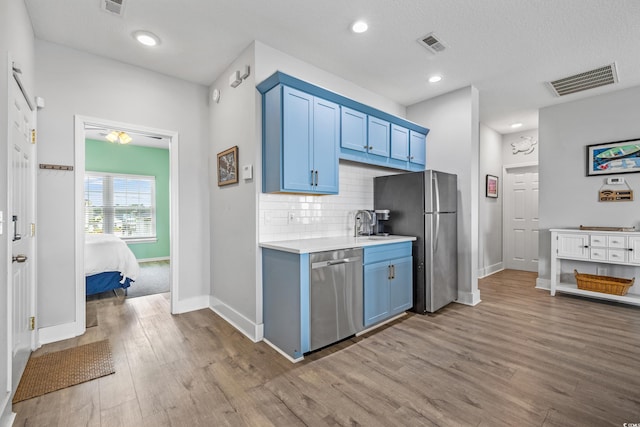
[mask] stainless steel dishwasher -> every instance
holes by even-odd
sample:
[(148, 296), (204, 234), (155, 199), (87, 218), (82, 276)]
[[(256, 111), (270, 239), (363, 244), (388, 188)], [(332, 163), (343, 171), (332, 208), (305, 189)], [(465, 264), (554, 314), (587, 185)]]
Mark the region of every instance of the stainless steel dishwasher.
[(312, 351), (328, 345), (355, 334), (363, 329), (363, 273), (362, 261), (363, 253), (361, 248), (357, 248), (314, 253), (310, 254), (310, 350)]

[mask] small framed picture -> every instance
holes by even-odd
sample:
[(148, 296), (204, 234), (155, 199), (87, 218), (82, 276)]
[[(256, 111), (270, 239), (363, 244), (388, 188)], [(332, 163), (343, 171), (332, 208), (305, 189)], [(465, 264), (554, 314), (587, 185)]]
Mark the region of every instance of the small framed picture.
[(493, 198), (497, 198), (498, 196), (498, 177), (496, 176), (490, 175), (486, 175), (486, 197)]
[(596, 144), (587, 146), (587, 176), (616, 174), (640, 172), (640, 139), (633, 139), (606, 143)]
[(222, 186), (237, 183), (238, 181), (238, 147), (235, 146), (217, 154), (217, 166), (218, 186)]

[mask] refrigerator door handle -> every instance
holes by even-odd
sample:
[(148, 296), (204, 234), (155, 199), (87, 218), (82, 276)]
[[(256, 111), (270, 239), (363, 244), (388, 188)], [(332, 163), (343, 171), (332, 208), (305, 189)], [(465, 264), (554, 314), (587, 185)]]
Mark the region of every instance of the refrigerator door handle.
[(434, 188), (435, 196), (436, 201), (435, 212), (440, 212), (440, 203), (439, 188), (438, 181), (437, 172), (433, 172), (433, 180), (432, 184)]
[(436, 225), (435, 223), (435, 230), (433, 242), (433, 251), (435, 252), (437, 251), (439, 234), (440, 222), (440, 214), (438, 213), (434, 213)]

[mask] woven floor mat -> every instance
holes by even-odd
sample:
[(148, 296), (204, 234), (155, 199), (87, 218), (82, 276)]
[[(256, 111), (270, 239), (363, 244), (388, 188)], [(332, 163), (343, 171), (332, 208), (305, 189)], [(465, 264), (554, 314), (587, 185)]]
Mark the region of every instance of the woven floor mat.
[(12, 402), (14, 403), (25, 400), (111, 374), (115, 373), (110, 346), (108, 340), (100, 341), (56, 352), (47, 353), (37, 357), (30, 357)]

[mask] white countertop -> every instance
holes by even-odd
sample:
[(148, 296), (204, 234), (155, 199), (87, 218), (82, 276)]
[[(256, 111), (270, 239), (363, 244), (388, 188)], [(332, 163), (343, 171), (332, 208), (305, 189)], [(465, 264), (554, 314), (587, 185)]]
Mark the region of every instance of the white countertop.
[(412, 241), (416, 240), (416, 237), (412, 236), (388, 235), (390, 236), (359, 236), (361, 237), (345, 236), (302, 239), (281, 241), (263, 242), (259, 243), (260, 247), (300, 254), (361, 247), (403, 242)]

